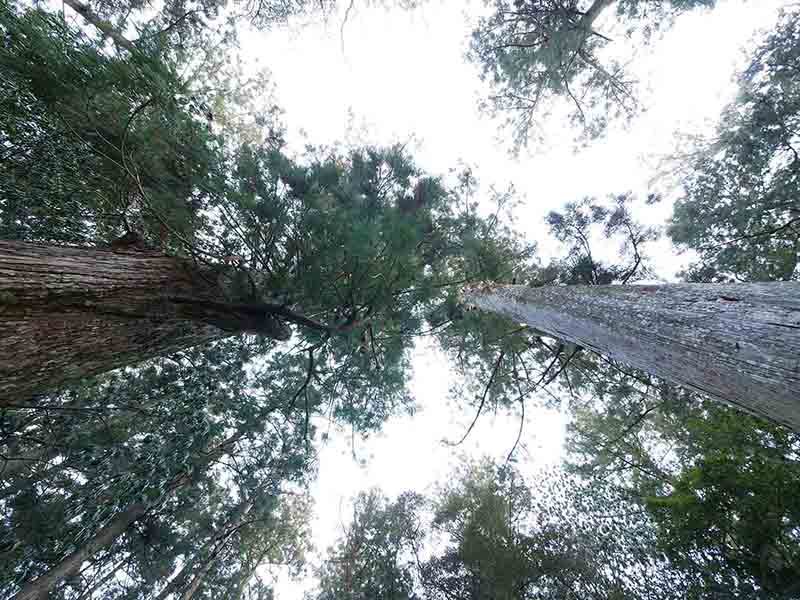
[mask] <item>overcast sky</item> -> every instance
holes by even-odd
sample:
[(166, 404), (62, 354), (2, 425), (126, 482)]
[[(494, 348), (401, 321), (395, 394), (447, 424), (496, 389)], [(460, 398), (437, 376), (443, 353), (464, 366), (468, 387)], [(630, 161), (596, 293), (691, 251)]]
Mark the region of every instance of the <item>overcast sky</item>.
[[(649, 111), (626, 131), (618, 130), (579, 153), (572, 152), (571, 135), (563, 123), (549, 123), (549, 141), (512, 160), (498, 124), (479, 115), (476, 105), (482, 90), (475, 67), (463, 61), (471, 20), (485, 10), (481, 3), (434, 0), (411, 12), (365, 7), (357, 0), (341, 35), (341, 14), (324, 25), (245, 35), (245, 51), (272, 71), (280, 105), (285, 109), (290, 143), (331, 144), (337, 142), (384, 144), (407, 141), (420, 167), (439, 175), (466, 162), (483, 184), (504, 188), (512, 182), (524, 201), (517, 217), (527, 236), (538, 241), (545, 255), (552, 251), (543, 223), (544, 215), (571, 200), (632, 190), (645, 195), (659, 157), (675, 149), (675, 133), (691, 133), (711, 124), (734, 92), (732, 77), (757, 31), (774, 25), (782, 0), (722, 0), (714, 11), (699, 10), (680, 18), (673, 29), (647, 51), (627, 47), (624, 36), (614, 40), (616, 52), (635, 55), (634, 72), (648, 91), (643, 97)], [(365, 442), (356, 439), (354, 460), (349, 435), (335, 432), (321, 452), (319, 478), (313, 488), (316, 504), (313, 539), (321, 551), (333, 542), (351, 513), (349, 500), (359, 491), (377, 485), (390, 496), (409, 489), (426, 491), (447, 475), (460, 456), (476, 457), (487, 454), (503, 460), (514, 441), (519, 423), (516, 414), (484, 417), (458, 453), (441, 442), (460, 438), (474, 415), (448, 407), (447, 394), (450, 376), (446, 362), (424, 343), (415, 361), (413, 387), (420, 409), (413, 418), (395, 418), (385, 426), (382, 433)], [(527, 412), (522, 447), (517, 455), (526, 471), (559, 461), (566, 420), (562, 414), (532, 407)], [(654, 249), (661, 276), (671, 279), (681, 262), (666, 242)], [(652, 224), (664, 224), (672, 208), (669, 201), (639, 211), (637, 217)], [(280, 600), (297, 600), (313, 582), (291, 583), (283, 581), (277, 587)]]

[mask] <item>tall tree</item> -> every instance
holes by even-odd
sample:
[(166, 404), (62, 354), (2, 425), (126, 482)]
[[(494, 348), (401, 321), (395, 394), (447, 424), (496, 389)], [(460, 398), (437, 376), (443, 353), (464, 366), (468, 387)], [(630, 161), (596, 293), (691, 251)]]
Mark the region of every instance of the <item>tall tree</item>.
[(793, 9), (783, 15), (778, 26), (757, 49), (748, 66), (738, 77), (739, 91), (734, 101), (724, 109), (714, 137), (693, 140), (696, 148), (677, 168), (683, 184), (668, 231), (672, 239), (681, 247), (697, 252), (699, 260), (692, 265), (686, 276), (692, 281), (756, 281), (800, 279), (800, 207), (798, 203), (800, 163), (797, 133), (800, 122), (800, 80), (793, 66), (800, 51), (800, 13)]
[[(647, 38), (650, 33), (679, 13), (700, 6), (713, 6), (716, 0), (669, 0), (662, 2), (641, 0), (494, 0), (492, 14), (481, 19), (472, 34), (469, 58), (481, 68), (482, 78), (492, 86), (492, 95), (486, 104), (493, 113), (508, 113), (508, 122), (517, 146), (526, 144), (530, 137), (538, 135), (538, 124), (552, 111), (558, 99), (568, 103), (570, 120), (581, 128), (583, 138), (593, 138), (603, 133), (613, 118), (633, 116), (639, 108), (635, 93), (635, 83), (625, 71), (621, 60), (609, 59), (607, 49), (618, 46), (618, 40), (638, 30)], [(612, 32), (601, 31), (597, 24), (599, 18), (611, 13), (618, 23)]]
[[(150, 501), (133, 503), (114, 516), (101, 528), (46, 573), (25, 585), (12, 599), (17, 600), (36, 600), (48, 597), (50, 591), (67, 578), (75, 574), (85, 562), (101, 551), (109, 547), (134, 523), (143, 517), (150, 508), (168, 498), (174, 492), (191, 483), (191, 476), (187, 471), (177, 475), (167, 483), (162, 493), (157, 495)], [(231, 438), (213, 448), (209, 448), (207, 456), (201, 458), (206, 464), (222, 455), (227, 444), (235, 443), (235, 439)]]
[(609, 487), (588, 488), (556, 471), (546, 473), (541, 481), (526, 482), (517, 471), (485, 462), (467, 465), (451, 475), (450, 483), (427, 499), (404, 493), (393, 503), (373, 493), (359, 496), (354, 505), (354, 518), (345, 536), (329, 551), (321, 569), (321, 587), (312, 597), (327, 600), (351, 598), (465, 598), (470, 600), (577, 597), (604, 600), (616, 598), (667, 598), (687, 588), (681, 571), (658, 557), (653, 529), (644, 510), (629, 503)]
[(415, 590), (414, 566), (409, 560), (416, 548), (422, 541), (424, 536), (419, 523), (419, 512), (422, 507), (423, 498), (416, 494), (406, 492), (391, 503), (376, 490), (357, 495), (354, 500), (352, 521), (337, 544), (328, 550), (328, 557), (317, 573), (320, 588), (315, 596), (318, 600), (365, 600), (373, 598), (377, 600), (415, 600), (419, 598)]
[[(279, 135), (265, 137), (256, 144), (221, 144), (192, 113), (174, 99), (185, 91), (173, 70), (166, 68), (161, 89), (147, 97), (133, 80), (123, 89), (97, 88), (96, 103), (109, 102), (106, 112), (85, 111), (86, 97), (72, 80), (87, 76), (73, 64), (83, 59), (120, 88), (119, 78), (136, 70), (143, 57), (106, 57), (84, 39), (39, 13), (7, 14), (11, 30), (27, 28), (37, 43), (22, 35), (5, 51), (13, 79), (41, 104), (42, 126), (65, 139), (67, 153), (74, 148), (96, 162), (84, 161), (81, 170), (40, 181), (34, 205), (43, 219), (42, 229), (14, 231), (14, 237), (32, 241), (95, 242), (99, 248), (69, 248), (8, 242), (3, 245), (2, 326), (5, 331), (2, 402), (19, 402), (70, 381), (227, 335), (251, 331), (277, 339), (288, 338), (293, 324), (307, 341), (310, 375), (323, 354), (336, 355), (357, 370), (374, 370), (380, 379), (394, 378), (421, 315), (441, 303), (450, 282), (490, 276), (479, 253), (508, 254), (510, 238), (478, 238), (464, 251), (457, 243), (479, 219), (436, 179), (422, 174), (401, 148), (313, 151), (303, 163), (286, 158)], [(60, 194), (63, 182), (75, 187), (65, 220), (84, 226), (80, 237), (67, 239), (44, 198), (51, 188)], [(168, 151), (173, 143), (205, 158), (181, 158), (197, 170), (185, 181), (162, 167), (176, 158)], [(109, 195), (96, 202), (84, 180), (95, 177), (101, 182), (120, 180), (122, 189), (99, 187)], [(23, 137), (19, 164), (10, 171), (31, 178), (28, 147), (40, 143)], [(21, 103), (8, 112), (9, 123), (18, 129), (33, 117)], [(16, 228), (27, 205), (23, 201), (7, 207), (8, 223)], [(170, 145), (148, 152), (147, 136), (165, 140)], [(47, 84), (52, 75), (65, 92), (54, 96)], [(28, 66), (37, 74), (38, 87), (29, 85)], [(103, 331), (107, 352), (94, 353)], [(141, 136), (141, 146), (133, 153), (133, 137)], [(54, 65), (52, 72), (37, 68), (40, 63)], [(85, 138), (93, 136), (98, 145), (87, 146)], [(72, 273), (64, 286), (64, 269)], [(15, 128), (8, 137), (16, 144)]]
[[(217, 547), (219, 535), (246, 493), (255, 502), (245, 521), (219, 546), (225, 562), (214, 562), (201, 587), (226, 590), (247, 589), (254, 560), (294, 563), (302, 559), (306, 506), (287, 512), (277, 497), (286, 483), (302, 491), (310, 456), (303, 419), (282, 412), (293, 389), (260, 391), (258, 369), (241, 367), (260, 346), (234, 339), (151, 363), (145, 368), (115, 373), (27, 407), (6, 411), (2, 454), (46, 446), (45, 460), (5, 480), (0, 506), (3, 516), (0, 543), (3, 559), (0, 580), (8, 591), (54, 571), (71, 553), (83, 549), (109, 521), (136, 504), (146, 503), (151, 508), (51, 592), (53, 597), (73, 597), (97, 586), (110, 598), (160, 590), (181, 564), (202, 564), (209, 556), (201, 549)], [(220, 457), (209, 456), (207, 450), (228, 432), (239, 430), (244, 435)], [(166, 491), (177, 476), (188, 473), (192, 475), (168, 495)], [(125, 576), (113, 578), (108, 572), (121, 569)], [(203, 468), (205, 459), (213, 459), (213, 468)]]
[(556, 338), (593, 350), (669, 381), (709, 395), (800, 431), (800, 407), (797, 403), (797, 391), (800, 380), (796, 354), (800, 346), (800, 285), (794, 282), (741, 284), (695, 284), (608, 286), (510, 286), (487, 284), (465, 289), (466, 300), (485, 310), (497, 312)]

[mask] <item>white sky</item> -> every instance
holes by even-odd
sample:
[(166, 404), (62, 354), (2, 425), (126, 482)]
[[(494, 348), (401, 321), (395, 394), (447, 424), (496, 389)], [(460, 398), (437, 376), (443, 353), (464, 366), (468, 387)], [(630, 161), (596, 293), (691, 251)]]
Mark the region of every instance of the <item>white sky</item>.
[[(549, 144), (512, 160), (496, 123), (480, 116), (475, 105), (482, 89), (475, 68), (462, 59), (471, 27), (465, 13), (475, 16), (484, 6), (474, 2), (434, 0), (413, 12), (364, 8), (358, 0), (344, 30), (344, 53), (340, 36), (340, 19), (292, 32), (250, 33), (245, 38), (245, 51), (272, 70), (280, 104), (286, 111), (290, 143), (330, 144), (338, 141), (383, 144), (414, 140), (410, 147), (420, 167), (439, 175), (463, 161), (472, 166), (480, 182), (504, 188), (511, 182), (525, 200), (517, 221), (529, 237), (539, 241), (545, 253), (552, 251), (543, 222), (544, 214), (582, 196), (634, 191), (647, 193), (657, 157), (675, 149), (675, 132), (689, 133), (708, 126), (734, 91), (731, 78), (737, 65), (743, 64), (742, 50), (757, 30), (772, 27), (785, 0), (721, 0), (715, 11), (699, 11), (681, 17), (667, 35), (648, 51), (638, 50), (634, 71), (650, 91), (642, 98), (650, 110), (626, 131), (613, 131), (607, 138), (576, 154), (570, 146), (572, 135), (557, 122), (551, 125)], [(441, 440), (460, 438), (474, 414), (458, 412), (446, 403), (450, 375), (446, 363), (432, 348), (423, 348), (417, 357), (412, 385), (421, 410), (412, 418), (391, 419), (381, 434), (366, 442), (356, 441), (356, 455), (367, 461), (361, 466), (352, 457), (349, 435), (335, 434), (321, 452), (320, 474), (313, 490), (316, 501), (314, 540), (321, 552), (334, 541), (351, 511), (349, 501), (358, 491), (377, 485), (391, 496), (408, 489), (424, 491), (446, 478), (459, 456)], [(561, 414), (530, 408), (527, 415), (520, 457), (524, 472), (559, 460), (566, 421)], [(459, 452), (472, 458), (487, 454), (503, 460), (515, 439), (519, 422), (515, 416), (484, 416)], [(680, 264), (667, 242), (653, 249), (664, 277), (671, 278)], [(651, 224), (663, 224), (671, 211), (670, 202), (641, 209), (636, 216)], [(314, 582), (292, 583), (282, 579), (277, 588), (280, 600), (297, 600)], [(625, 38), (618, 38), (619, 51), (625, 54)]]

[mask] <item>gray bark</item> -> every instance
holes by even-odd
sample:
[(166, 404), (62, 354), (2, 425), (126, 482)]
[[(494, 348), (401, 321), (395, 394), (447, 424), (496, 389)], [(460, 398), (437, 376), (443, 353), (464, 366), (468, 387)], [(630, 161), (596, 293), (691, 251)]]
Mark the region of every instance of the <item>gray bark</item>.
[(603, 11), (617, 0), (595, 0), (580, 20), (580, 27), (586, 31), (590, 31), (594, 23)]
[(148, 251), (61, 247), (32, 243), (0, 241), (0, 406), (35, 399), (36, 395), (56, 389), (69, 382), (224, 337), (233, 333), (247, 331), (285, 340), (290, 332), (287, 327), (262, 310), (236, 302), (225, 288), (220, 269), (201, 268), (189, 261)]
[(132, 53), (136, 52), (133, 44), (116, 30), (109, 21), (103, 19), (98, 15), (86, 4), (78, 0), (64, 0), (64, 3), (69, 6), (84, 18), (88, 22), (114, 41), (119, 48), (123, 48)]
[(671, 382), (727, 402), (756, 415), (768, 418), (800, 431), (800, 282), (773, 282), (769, 283), (600, 286), (551, 286), (532, 288), (524, 286), (486, 285), (475, 286), (464, 291), (464, 300), (479, 308), (507, 316), (561, 340), (577, 344), (623, 362)]

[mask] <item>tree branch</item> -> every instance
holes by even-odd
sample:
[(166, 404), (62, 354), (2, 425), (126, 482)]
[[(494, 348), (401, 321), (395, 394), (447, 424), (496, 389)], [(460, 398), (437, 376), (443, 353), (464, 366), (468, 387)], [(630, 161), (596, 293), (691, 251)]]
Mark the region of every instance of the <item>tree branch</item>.
[(490, 379), (485, 388), (476, 414), (472, 422), (461, 440), (454, 444), (449, 445), (457, 446), (463, 443), (472, 431), (483, 409), (489, 390), (491, 387), (499, 368), (505, 353), (505, 351), (501, 351), (491, 374)]
[(65, 4), (69, 6), (76, 12), (81, 15), (84, 19), (114, 41), (115, 45), (125, 49), (132, 53), (136, 52), (136, 46), (113, 27), (109, 21), (103, 19), (86, 4), (78, 0), (64, 0)]

